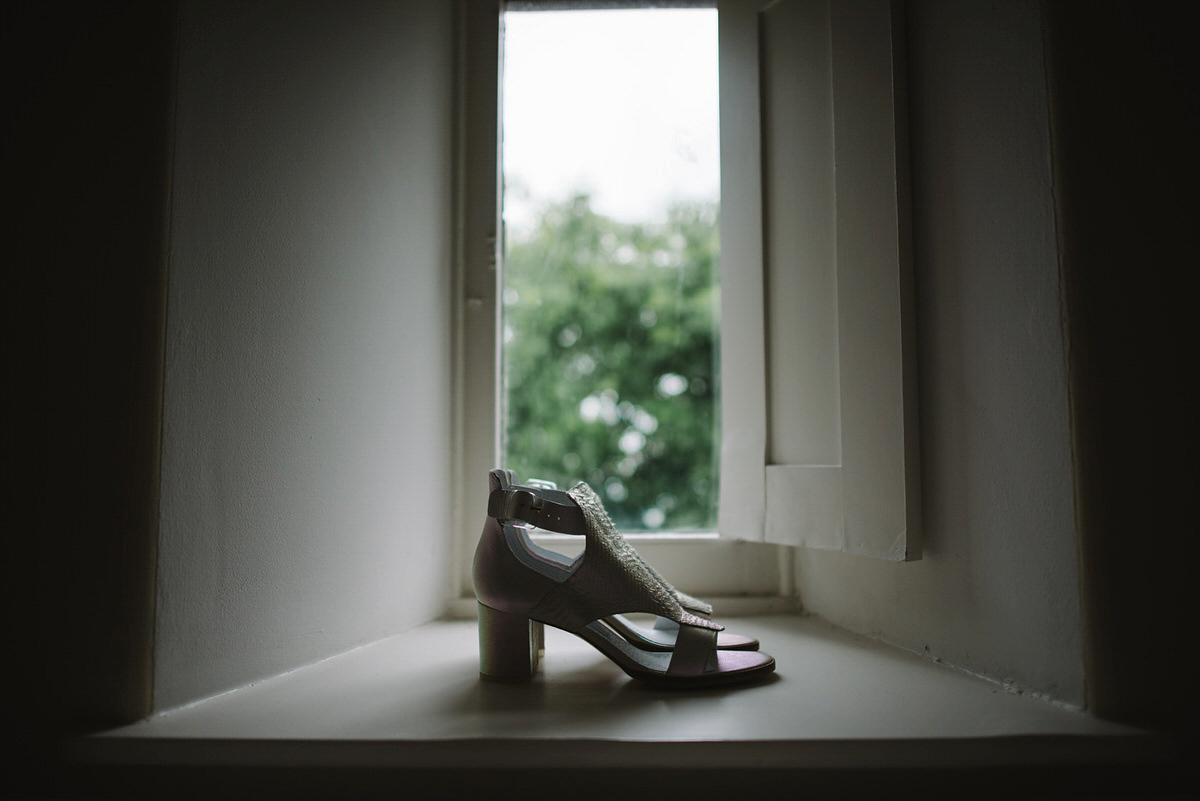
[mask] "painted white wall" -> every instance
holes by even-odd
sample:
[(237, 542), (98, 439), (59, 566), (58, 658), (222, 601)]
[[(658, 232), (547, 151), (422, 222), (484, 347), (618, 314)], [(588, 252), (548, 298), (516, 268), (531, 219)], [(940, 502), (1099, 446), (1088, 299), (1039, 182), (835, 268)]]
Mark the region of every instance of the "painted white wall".
[(282, 4), (185, 2), (182, 8), (171, 235), (154, 707), (167, 708), (311, 661), (431, 619), (442, 611), (446, 591), (451, 370), (450, 338), (452, 6), (441, 2)]
[(1037, 2), (991, 4), (921, 1), (909, 3), (910, 78), (925, 550), (923, 560), (904, 564), (811, 549), (795, 551), (795, 578), (804, 607), (834, 623), (1067, 702), (1083, 703), (1083, 672), (1064, 353), (1061, 331), (1045, 76)]

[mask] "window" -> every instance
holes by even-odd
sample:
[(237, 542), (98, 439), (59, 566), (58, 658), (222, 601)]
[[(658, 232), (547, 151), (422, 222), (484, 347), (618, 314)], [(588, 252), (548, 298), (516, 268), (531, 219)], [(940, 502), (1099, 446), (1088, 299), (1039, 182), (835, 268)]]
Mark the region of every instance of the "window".
[(522, 478), (552, 479), (563, 487), (585, 478), (604, 498), (609, 513), (622, 531), (716, 531), (719, 364), (717, 360), (719, 155), (716, 12), (715, 8), (639, 8), (523, 11), (510, 8), (503, 15), (501, 123), (503, 241), (500, 276), (501, 372), (500, 403), (501, 462)]
[[(718, 2), (721, 196), (721, 351), (722, 387), (718, 531), (722, 539), (834, 549), (893, 560), (919, 559), (919, 493), (911, 274), (908, 243), (903, 43), (898, 6), (879, 0), (722, 0)], [(466, 381), (461, 416), (463, 477), (484, 476), (500, 450), (496, 263), (500, 181), (496, 139), (500, 4), (466, 4), (463, 126), (463, 216), (461, 361)], [(464, 576), (480, 511), (477, 493), (461, 498)], [(710, 575), (748, 573), (729, 562), (714, 567)], [(681, 579), (675, 582), (704, 592), (707, 588)], [(775, 574), (760, 589), (786, 581)]]

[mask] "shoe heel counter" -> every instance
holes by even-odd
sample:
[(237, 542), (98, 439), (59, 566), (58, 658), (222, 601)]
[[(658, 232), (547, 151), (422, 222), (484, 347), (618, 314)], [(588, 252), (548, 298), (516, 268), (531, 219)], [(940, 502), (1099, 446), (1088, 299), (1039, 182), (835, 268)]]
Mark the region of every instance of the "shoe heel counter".
[(496, 519), (489, 517), (485, 523), (481, 537), (476, 549), (473, 564), (473, 578), (476, 596), (478, 601), (494, 609), (513, 614), (527, 614), (557, 583), (524, 565), (512, 552), (502, 526)]

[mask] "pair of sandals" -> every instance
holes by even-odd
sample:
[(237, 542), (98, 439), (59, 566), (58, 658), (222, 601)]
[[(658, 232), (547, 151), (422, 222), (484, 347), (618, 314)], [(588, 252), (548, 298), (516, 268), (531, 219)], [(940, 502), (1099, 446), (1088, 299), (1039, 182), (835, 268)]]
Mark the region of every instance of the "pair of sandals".
[[(475, 556), (474, 581), (479, 607), (480, 671), (485, 680), (528, 681), (534, 676), (543, 644), (543, 625), (548, 624), (583, 638), (633, 678), (675, 687), (701, 687), (757, 680), (775, 669), (775, 659), (758, 651), (758, 640), (727, 632), (710, 618), (711, 606), (676, 589), (638, 555), (613, 525), (598, 495), (584, 482), (565, 492), (544, 481), (518, 485), (511, 470), (491, 470), (488, 515)], [(573, 560), (534, 543), (527, 534), (531, 527), (585, 537), (585, 551)], [(640, 612), (655, 615), (653, 628), (638, 626), (625, 615)]]

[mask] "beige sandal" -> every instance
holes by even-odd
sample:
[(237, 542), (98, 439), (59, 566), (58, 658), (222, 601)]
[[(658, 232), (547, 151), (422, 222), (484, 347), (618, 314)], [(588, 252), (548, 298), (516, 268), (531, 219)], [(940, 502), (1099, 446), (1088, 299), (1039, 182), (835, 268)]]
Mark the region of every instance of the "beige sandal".
[[(683, 607), (677, 592), (643, 561), (616, 530), (595, 493), (584, 483), (567, 492), (542, 486), (514, 485), (510, 471), (493, 470), (490, 475), (489, 515), (475, 555), (474, 578), (479, 607), (480, 671), (484, 678), (515, 681), (529, 680), (537, 668), (541, 624), (548, 624), (582, 637), (634, 678), (666, 685), (694, 687), (733, 683), (761, 678), (775, 669), (774, 658), (756, 651), (718, 647), (722, 626)], [(527, 525), (586, 537), (585, 552), (565, 565), (561, 556), (535, 546), (527, 535)], [(620, 614), (647, 612), (671, 622), (644, 637)]]

